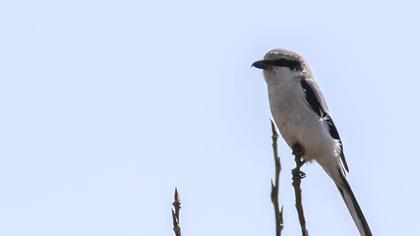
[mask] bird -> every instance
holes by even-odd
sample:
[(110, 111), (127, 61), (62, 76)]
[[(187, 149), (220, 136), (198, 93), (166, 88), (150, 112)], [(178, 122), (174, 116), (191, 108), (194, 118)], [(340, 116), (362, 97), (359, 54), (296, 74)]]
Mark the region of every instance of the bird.
[(290, 50), (277, 48), (267, 52), (262, 60), (255, 61), (251, 66), (262, 70), (267, 86), (270, 109), (275, 123), (282, 137), (294, 153), (298, 153), (302, 157), (304, 162), (316, 161), (324, 170), (334, 182), (346, 205), (361, 236), (371, 236), (372, 232), (346, 177), (349, 170), (344, 153), (342, 142), (337, 129), (331, 116), (325, 99), (319, 87), (316, 82), (307, 62), (298, 54)]

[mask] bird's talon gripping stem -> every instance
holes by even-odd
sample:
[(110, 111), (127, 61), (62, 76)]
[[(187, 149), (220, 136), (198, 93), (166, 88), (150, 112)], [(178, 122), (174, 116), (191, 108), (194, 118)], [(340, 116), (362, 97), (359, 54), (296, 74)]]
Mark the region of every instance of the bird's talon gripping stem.
[(304, 154), (304, 151), (301, 145), (299, 144), (295, 144), (292, 149), (292, 154), (295, 156), (296, 168), (292, 170), (293, 179), (295, 180), (300, 179), (298, 180), (305, 178), (306, 174), (304, 172), (300, 171), (300, 168), (307, 162), (301, 158)]
[(296, 168), (292, 170), (293, 180), (300, 180), (306, 177), (306, 174), (302, 171), (299, 170), (299, 168)]

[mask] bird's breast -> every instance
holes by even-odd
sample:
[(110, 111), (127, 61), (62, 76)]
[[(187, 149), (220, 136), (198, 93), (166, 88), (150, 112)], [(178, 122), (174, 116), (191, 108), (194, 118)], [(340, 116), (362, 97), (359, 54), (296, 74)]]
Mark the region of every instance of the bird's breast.
[(299, 144), (303, 146), (305, 150), (305, 159), (308, 160), (317, 159), (318, 156), (330, 156), (333, 152), (335, 147), (334, 140), (329, 136), (328, 132), (323, 123), (316, 113), (312, 111), (306, 101), (304, 91), (298, 82), (294, 81), (286, 81), (274, 87), (269, 88), (269, 97), (271, 112), (282, 136), (290, 147), (296, 144)]

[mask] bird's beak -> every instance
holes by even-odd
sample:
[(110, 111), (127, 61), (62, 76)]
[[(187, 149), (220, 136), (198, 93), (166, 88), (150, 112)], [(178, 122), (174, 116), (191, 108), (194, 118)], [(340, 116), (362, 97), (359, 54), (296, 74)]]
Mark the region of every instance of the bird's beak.
[(255, 61), (252, 65), (252, 67), (255, 67), (261, 69), (266, 69), (268, 65), (265, 60), (258, 60), (260, 61)]

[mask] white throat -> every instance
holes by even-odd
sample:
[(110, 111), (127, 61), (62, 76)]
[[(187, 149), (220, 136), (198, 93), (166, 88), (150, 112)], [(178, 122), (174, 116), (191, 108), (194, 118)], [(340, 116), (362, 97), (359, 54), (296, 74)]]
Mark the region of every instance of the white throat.
[(283, 67), (276, 67), (271, 70), (264, 70), (264, 77), (268, 87), (270, 87), (278, 85), (279, 83), (294, 79), (301, 74), (300, 72), (289, 69), (291, 68)]

